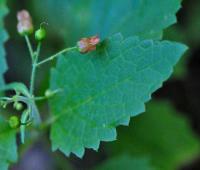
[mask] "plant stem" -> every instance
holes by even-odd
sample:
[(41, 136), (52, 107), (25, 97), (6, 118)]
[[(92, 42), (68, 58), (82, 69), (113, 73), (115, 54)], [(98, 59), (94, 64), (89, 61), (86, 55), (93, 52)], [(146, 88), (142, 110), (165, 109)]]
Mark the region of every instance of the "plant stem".
[(36, 67), (34, 63), (33, 65), (31, 75), (30, 88), (30, 95), (33, 96), (34, 88), (34, 84), (35, 80), (33, 79), (35, 79)]
[(36, 101), (40, 101), (48, 99), (49, 98), (45, 96), (42, 96), (38, 97), (34, 97), (33, 99)]
[(34, 54), (33, 49), (30, 42), (29, 38), (26, 34), (25, 36), (25, 39), (29, 50), (32, 61), (34, 60)]
[(45, 59), (42, 61), (36, 64), (36, 68), (37, 67), (41, 65), (54, 59), (60, 55), (66, 52), (67, 52), (77, 49), (77, 47), (70, 47), (72, 48), (67, 48), (53, 55), (46, 59)]
[(37, 65), (38, 59), (40, 52), (41, 46), (41, 42), (39, 42), (38, 45), (37, 50), (35, 55), (33, 54), (32, 69), (31, 77), (30, 86), (30, 95), (33, 96), (34, 90), (35, 77)]
[(50, 92), (52, 93), (48, 96), (40, 96), (32, 98), (35, 100), (33, 101), (39, 101), (48, 99), (52, 97), (61, 92), (63, 91), (60, 89), (58, 89)]

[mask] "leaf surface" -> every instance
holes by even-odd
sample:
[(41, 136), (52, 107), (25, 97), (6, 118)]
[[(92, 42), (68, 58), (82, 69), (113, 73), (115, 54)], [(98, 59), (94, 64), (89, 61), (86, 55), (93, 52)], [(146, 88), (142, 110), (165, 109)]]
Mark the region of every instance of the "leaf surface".
[(51, 71), (51, 90), (61, 89), (64, 91), (50, 100), (50, 107), (55, 120), (51, 129), (51, 137), (53, 150), (59, 149), (67, 155), (73, 153), (80, 157), (84, 155), (84, 148), (91, 148), (97, 151), (100, 141), (112, 141), (116, 139), (116, 126), (121, 125), (128, 125), (130, 117), (135, 116), (145, 111), (145, 102), (149, 101), (153, 92), (162, 86), (162, 83), (171, 75), (174, 66), (185, 51), (187, 47), (183, 45), (166, 41), (161, 42), (149, 40), (141, 40), (137, 37), (132, 37), (125, 39), (120, 34), (116, 34), (103, 42), (96, 51), (86, 55), (83, 55), (77, 52), (71, 52), (59, 58), (56, 68)]

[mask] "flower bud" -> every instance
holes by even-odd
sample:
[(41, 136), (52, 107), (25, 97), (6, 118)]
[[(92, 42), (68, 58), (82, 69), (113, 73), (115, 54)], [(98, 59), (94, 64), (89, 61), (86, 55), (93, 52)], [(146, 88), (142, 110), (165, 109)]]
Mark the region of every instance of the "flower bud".
[(35, 33), (35, 38), (37, 41), (41, 41), (45, 39), (46, 35), (46, 30), (43, 28), (38, 29)]
[(32, 33), (33, 32), (33, 28), (32, 19), (28, 11), (24, 10), (23, 10), (17, 13), (18, 24), (17, 27), (19, 34), (23, 35), (27, 35)]
[(10, 117), (8, 123), (9, 121), (9, 126), (14, 129), (14, 128), (18, 128), (20, 123), (19, 118), (16, 116), (12, 116)]
[(48, 89), (45, 91), (45, 97), (49, 98), (50, 97), (54, 95), (53, 91), (52, 91)]
[(77, 44), (77, 46), (80, 52), (83, 53), (88, 53), (88, 52), (96, 50), (96, 47), (99, 42), (100, 42), (100, 38), (98, 36), (94, 36), (92, 37), (86, 38), (82, 38)]
[(22, 110), (23, 109), (23, 105), (21, 103), (17, 102), (14, 103), (14, 108), (18, 111)]

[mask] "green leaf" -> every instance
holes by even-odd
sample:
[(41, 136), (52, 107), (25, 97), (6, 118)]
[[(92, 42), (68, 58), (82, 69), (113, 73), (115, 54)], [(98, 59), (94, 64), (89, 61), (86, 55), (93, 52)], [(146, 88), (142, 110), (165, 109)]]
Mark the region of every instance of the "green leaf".
[(183, 116), (179, 115), (172, 109), (170, 104), (165, 102), (153, 102), (148, 104), (147, 111), (145, 114), (141, 115), (132, 120), (128, 129), (123, 127), (119, 129), (119, 136), (117, 141), (111, 144), (106, 144), (106, 149), (112, 153), (113, 155), (125, 153), (127, 152), (133, 156), (144, 156), (148, 155), (152, 160), (153, 165), (160, 170), (174, 170), (179, 168), (183, 164), (190, 161), (199, 155), (200, 151), (200, 146), (199, 141), (190, 128), (187, 120)]
[(0, 116), (0, 169), (3, 170), (7, 170), (10, 163), (13, 163), (17, 161), (17, 150), (16, 139), (15, 134), (16, 136), (16, 131), (10, 128), (8, 122), (1, 117), (3, 116)]
[(116, 139), (116, 126), (122, 124), (127, 125), (131, 116), (135, 116), (145, 111), (144, 103), (150, 100), (151, 94), (161, 86), (163, 82), (170, 76), (173, 67), (187, 48), (183, 45), (166, 41), (161, 42), (149, 40), (142, 41), (137, 37), (132, 37), (125, 39), (120, 34), (116, 34), (105, 41), (98, 47), (97, 51), (84, 55), (77, 52), (71, 52), (59, 58), (56, 68), (51, 71), (51, 90), (59, 89), (63, 89), (62, 93), (57, 94), (54, 98), (50, 99), (50, 107), (56, 121), (52, 126), (51, 135), (53, 150), (59, 149), (67, 155), (73, 153), (80, 157), (84, 155), (84, 148), (91, 148), (97, 151), (100, 141), (112, 141)]
[(73, 43), (77, 41), (80, 37), (87, 36), (95, 34), (99, 34), (102, 39), (103, 39), (116, 33), (121, 32), (125, 37), (138, 35), (139, 37), (155, 39), (161, 38), (163, 29), (164, 29), (176, 22), (176, 13), (180, 7), (180, 0), (125, 0), (127, 1), (121, 0), (78, 0), (74, 1), (64, 0), (42, 0), (44, 1), (36, 0), (32, 0), (32, 3), (28, 4), (35, 9), (37, 17), (40, 22), (44, 20), (47, 21), (53, 30), (52, 31), (57, 33), (56, 36), (60, 35), (68, 44), (73, 41)]
[(140, 158), (131, 156), (127, 154), (125, 155), (121, 155), (117, 157), (112, 158), (104, 162), (99, 166), (96, 168), (94, 169), (97, 170), (151, 170), (155, 169), (151, 167), (148, 159), (144, 158)]
[(4, 86), (4, 80), (3, 75), (7, 70), (7, 64), (5, 58), (5, 49), (4, 44), (7, 40), (8, 39), (8, 35), (4, 27), (4, 19), (5, 15), (9, 12), (8, 11), (6, 4), (6, 0), (0, 0), (0, 87)]
[(5, 86), (1, 87), (0, 86), (0, 91), (14, 90), (15, 91), (21, 93), (26, 96), (28, 97), (32, 97), (31, 96), (28, 89), (25, 84), (18, 82), (13, 82), (15, 83), (6, 84)]

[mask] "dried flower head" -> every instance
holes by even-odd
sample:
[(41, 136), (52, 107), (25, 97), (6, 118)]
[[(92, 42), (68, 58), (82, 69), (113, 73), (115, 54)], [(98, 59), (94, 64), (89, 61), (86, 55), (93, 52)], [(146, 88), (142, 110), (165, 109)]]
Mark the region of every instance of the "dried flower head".
[(78, 48), (81, 53), (88, 53), (88, 52), (96, 50), (96, 47), (99, 42), (100, 42), (100, 38), (98, 36), (95, 36), (87, 38), (82, 38), (77, 44)]
[(33, 28), (32, 19), (28, 11), (24, 10), (20, 11), (17, 14), (18, 23), (17, 27), (18, 31), (21, 35), (31, 34), (33, 32)]
[(17, 13), (17, 17), (18, 21), (28, 20), (32, 18), (31, 17), (28, 11), (26, 10), (22, 10)]

